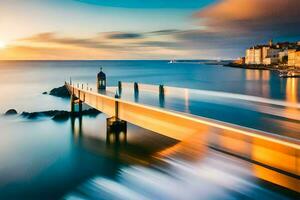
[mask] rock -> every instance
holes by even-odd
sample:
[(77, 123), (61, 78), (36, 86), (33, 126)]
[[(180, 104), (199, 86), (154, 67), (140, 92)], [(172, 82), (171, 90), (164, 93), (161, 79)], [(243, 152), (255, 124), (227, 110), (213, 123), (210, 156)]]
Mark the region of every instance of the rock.
[(95, 116), (96, 116), (101, 113), (101, 112), (96, 109), (92, 108), (90, 108), (90, 109), (82, 111), (82, 115)]
[(46, 92), (41, 93), (44, 94), (44, 95), (49, 93)]
[(4, 113), (6, 114), (4, 115), (14, 115), (18, 114), (16, 110), (14, 109), (10, 109)]
[[(55, 121), (63, 121), (68, 120), (71, 115), (71, 112), (67, 111), (55, 110), (51, 110), (49, 111), (31, 112), (22, 112), (21, 116), (22, 116), (29, 119), (35, 119), (39, 117), (50, 117)], [(84, 116), (88, 116), (95, 117), (101, 112), (95, 109), (92, 108), (87, 110), (82, 111), (82, 115)], [(75, 113), (75, 117), (78, 116), (78, 113)]]
[(60, 111), (56, 113), (52, 119), (52, 120), (57, 121), (65, 121), (69, 119), (70, 115), (71, 114), (67, 111)]
[(65, 98), (69, 98), (70, 96), (69, 92), (65, 85), (57, 88), (52, 89), (49, 94), (49, 95)]
[(26, 112), (22, 112), (21, 116), (25, 117), (29, 119), (36, 119), (39, 115), (39, 113), (37, 112), (31, 112), (33, 113)]

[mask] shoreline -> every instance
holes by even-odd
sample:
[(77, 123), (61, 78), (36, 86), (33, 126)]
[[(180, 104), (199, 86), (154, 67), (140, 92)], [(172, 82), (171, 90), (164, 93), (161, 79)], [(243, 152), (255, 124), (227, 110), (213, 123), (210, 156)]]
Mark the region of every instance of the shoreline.
[[(227, 64), (224, 64), (223, 67), (241, 68), (244, 69), (261, 70), (266, 70), (275, 71), (279, 73), (283, 71), (293, 71), (298, 70), (293, 67), (284, 66), (276, 65), (269, 65), (271, 66), (265, 65), (252, 65), (240, 64), (231, 63)], [(299, 70), (300, 72), (300, 69)]]

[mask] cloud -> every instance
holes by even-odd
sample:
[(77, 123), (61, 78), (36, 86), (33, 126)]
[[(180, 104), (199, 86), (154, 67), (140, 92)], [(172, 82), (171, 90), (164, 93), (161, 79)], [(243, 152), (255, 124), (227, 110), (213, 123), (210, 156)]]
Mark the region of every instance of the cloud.
[[(68, 47), (90, 48), (99, 49), (127, 50), (133, 50), (137, 48), (149, 47), (166, 48), (174, 48), (178, 47), (175, 41), (168, 41), (160, 40), (156, 37), (152, 38), (148, 33), (135, 33), (113, 32), (109, 32), (99, 33), (97, 36), (88, 38), (61, 37), (58, 33), (52, 32), (44, 32), (46, 33), (41, 33), (25, 38), (18, 40), (20, 41), (29, 43), (30, 45), (41, 44), (48, 45), (50, 44), (54, 45), (58, 45)], [(163, 32), (167, 32), (164, 30), (160, 31), (155, 31), (157, 34)]]
[(65, 59), (146, 59), (164, 59), (173, 58), (180, 55), (184, 55), (181, 47), (175, 40), (171, 40), (172, 35), (169, 39), (163, 39), (156, 34), (152, 35), (147, 32), (141, 33), (106, 32), (99, 33), (94, 36), (88, 37), (82, 37), (62, 36), (61, 34), (54, 32), (44, 32), (20, 39), (16, 41), (0, 53), (0, 59), (58, 59), (56, 60)]
[(194, 15), (195, 18), (201, 19), (202, 24), (204, 24), (207, 30), (218, 32), (234, 34), (234, 35), (243, 34), (250, 36), (257, 34), (263, 34), (269, 37), (294, 37), (300, 35), (300, 11), (299, 13), (300, 4), (300, 0), (241, 0), (221, 0), (221, 1), (202, 10), (201, 10)]
[(117, 32), (113, 32), (107, 35), (108, 40), (109, 39), (136, 39), (143, 38), (143, 35), (139, 33), (131, 33)]
[[(254, 41), (249, 41), (249, 40), (248, 36), (243, 35), (235, 36), (229, 33), (223, 33), (206, 30), (185, 30), (187, 31), (182, 31), (175, 34), (175, 39), (176, 37), (177, 41), (181, 41), (182, 45), (184, 45), (187, 50), (188, 48), (195, 49), (223, 49), (224, 51), (227, 49), (231, 49), (235, 48), (238, 49), (242, 46), (246, 46), (251, 44)], [(254, 37), (254, 35), (252, 39), (264, 41), (268, 38), (260, 36)]]
[(142, 47), (155, 47), (171, 49), (180, 49), (181, 47), (181, 45), (176, 41), (143, 41), (145, 42), (140, 42), (136, 44)]
[(68, 46), (72, 46), (84, 48), (107, 48), (111, 49), (116, 48), (115, 46), (101, 42), (98, 38), (84, 38), (64, 37), (60, 37), (57, 33), (53, 32), (44, 32), (46, 33), (41, 33), (25, 38), (19, 40), (22, 41), (33, 43), (44, 43), (61, 45)]
[(173, 34), (181, 31), (177, 29), (163, 29), (165, 30), (160, 30), (149, 32), (148, 31), (149, 34), (164, 35), (168, 35)]
[(300, 12), (298, 11), (300, 7), (300, 0), (221, 0), (216, 3), (205, 8), (193, 14), (193, 18), (198, 20), (199, 29), (170, 31), (170, 36), (172, 36), (176, 42), (176, 48), (185, 49), (191, 51), (196, 51), (200, 55), (210, 53), (212, 57), (223, 57), (232, 58), (244, 55), (244, 49), (258, 43), (266, 43), (269, 39), (285, 40), (300, 40)]

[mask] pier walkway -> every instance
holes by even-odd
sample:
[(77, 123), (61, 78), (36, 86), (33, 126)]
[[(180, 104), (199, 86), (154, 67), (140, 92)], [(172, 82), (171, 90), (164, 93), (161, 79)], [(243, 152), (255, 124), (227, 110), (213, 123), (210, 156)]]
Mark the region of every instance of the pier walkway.
[[(116, 87), (107, 88), (105, 92), (98, 92), (82, 85), (81, 87), (66, 83), (67, 88), (72, 95), (71, 101), (77, 101), (80, 105), (84, 103), (104, 113), (110, 117), (128, 122), (141, 127), (172, 138), (180, 141), (195, 134), (201, 135), (202, 142), (211, 148), (230, 154), (266, 167), (266, 169), (278, 171), (279, 180), (283, 180), (279, 184), (299, 192), (300, 158), (300, 144), (297, 133), (280, 134), (282, 130), (274, 134), (273, 131), (276, 132), (276, 126), (269, 130), (258, 130), (248, 126), (243, 126), (218, 120), (214, 120), (203, 116), (202, 114), (204, 107), (197, 107), (197, 101), (190, 101), (197, 98), (199, 94), (205, 96), (213, 95), (207, 92), (178, 88), (132, 83), (123, 83)], [(260, 113), (276, 116), (281, 119), (284, 118), (299, 126), (299, 115), (295, 114), (299, 109), (299, 104), (277, 101), (273, 101), (261, 98), (256, 98), (250, 99), (246, 96), (236, 96), (235, 100), (245, 98), (250, 102), (259, 104)], [(119, 96), (114, 96), (117, 89)], [(239, 115), (231, 119), (233, 120), (238, 119)], [(291, 109), (287, 113), (284, 108)], [(242, 105), (240, 100), (235, 103)], [(221, 109), (219, 116), (223, 115)], [(249, 111), (249, 115), (254, 114)]]

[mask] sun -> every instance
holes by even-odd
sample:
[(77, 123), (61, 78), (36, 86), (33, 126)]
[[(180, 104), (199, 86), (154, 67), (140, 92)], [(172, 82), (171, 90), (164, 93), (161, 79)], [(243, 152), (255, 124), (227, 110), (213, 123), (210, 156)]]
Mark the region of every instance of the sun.
[(6, 47), (6, 43), (4, 41), (0, 41), (0, 49), (4, 49)]

